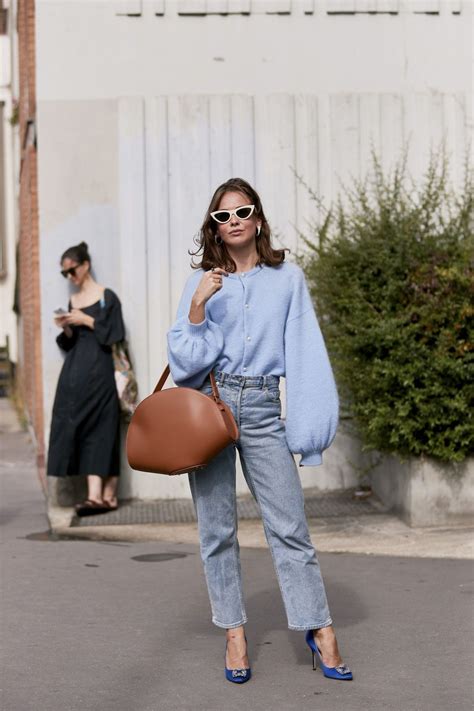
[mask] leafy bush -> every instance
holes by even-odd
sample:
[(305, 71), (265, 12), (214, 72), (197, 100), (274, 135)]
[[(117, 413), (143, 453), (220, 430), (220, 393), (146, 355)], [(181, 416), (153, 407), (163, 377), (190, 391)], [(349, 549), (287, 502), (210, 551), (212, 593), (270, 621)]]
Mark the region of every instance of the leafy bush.
[(474, 347), (473, 340), (474, 286), (473, 185), (467, 169), (463, 188), (457, 196), (449, 187), (447, 162), (443, 156), (431, 159), (423, 179), (417, 187), (407, 177), (406, 160), (402, 159), (389, 175), (384, 174), (377, 158), (373, 156), (373, 169), (364, 181), (354, 180), (352, 185), (330, 210), (326, 210), (317, 197), (322, 216), (310, 239), (306, 239), (309, 250), (301, 259), (321, 322), (343, 400), (351, 412), (365, 448), (402, 455), (428, 455), (444, 462), (461, 462), (474, 448)]

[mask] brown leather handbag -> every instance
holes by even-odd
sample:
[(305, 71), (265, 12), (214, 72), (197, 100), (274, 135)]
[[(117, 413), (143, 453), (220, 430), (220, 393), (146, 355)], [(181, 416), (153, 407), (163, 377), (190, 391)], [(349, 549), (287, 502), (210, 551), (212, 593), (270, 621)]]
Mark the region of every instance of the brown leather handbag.
[(126, 446), (128, 462), (134, 470), (172, 475), (190, 472), (205, 466), (224, 448), (238, 439), (239, 435), (237, 425), (230, 409), (220, 398), (214, 374), (210, 373), (212, 395), (207, 395), (193, 388), (181, 387), (162, 389), (170, 373), (169, 365), (167, 365), (153, 393), (139, 404), (132, 417), (128, 430)]

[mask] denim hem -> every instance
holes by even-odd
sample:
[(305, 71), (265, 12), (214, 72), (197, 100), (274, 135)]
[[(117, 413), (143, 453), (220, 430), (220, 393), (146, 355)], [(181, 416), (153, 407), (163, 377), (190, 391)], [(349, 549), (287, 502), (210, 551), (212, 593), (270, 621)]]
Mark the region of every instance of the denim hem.
[(319, 622), (308, 625), (299, 626), (288, 624), (288, 629), (296, 631), (306, 631), (319, 629), (331, 626), (334, 623), (330, 617), (323, 623), (319, 623)]
[(245, 616), (241, 621), (236, 623), (226, 624), (220, 622), (213, 618), (212, 619), (213, 624), (221, 628), (226, 629), (233, 629), (241, 626), (247, 623), (247, 619)]

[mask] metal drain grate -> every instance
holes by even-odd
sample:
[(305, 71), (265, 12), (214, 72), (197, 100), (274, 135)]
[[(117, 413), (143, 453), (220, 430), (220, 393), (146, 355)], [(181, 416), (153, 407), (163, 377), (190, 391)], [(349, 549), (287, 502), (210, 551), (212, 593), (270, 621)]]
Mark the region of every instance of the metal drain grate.
[[(122, 502), (118, 510), (103, 515), (91, 516), (75, 520), (72, 525), (77, 526), (117, 525), (183, 523), (190, 523), (196, 520), (193, 504), (190, 499)], [(380, 513), (385, 510), (381, 503), (373, 496), (363, 500), (355, 500), (352, 496), (353, 490), (324, 494), (310, 490), (305, 491), (305, 508), (308, 518), (347, 516), (356, 516), (362, 514)], [(260, 519), (259, 509), (253, 498), (246, 496), (238, 497), (237, 504), (238, 517), (242, 520)]]

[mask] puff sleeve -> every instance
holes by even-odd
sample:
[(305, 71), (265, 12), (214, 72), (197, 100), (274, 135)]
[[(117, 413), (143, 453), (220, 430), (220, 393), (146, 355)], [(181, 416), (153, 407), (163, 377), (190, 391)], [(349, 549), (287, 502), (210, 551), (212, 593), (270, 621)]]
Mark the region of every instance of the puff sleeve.
[(301, 454), (300, 466), (314, 466), (322, 463), (322, 453), (331, 443), (335, 436), (338, 423), (339, 407), (337, 390), (331, 366), (323, 338), (306, 284), (303, 273), (298, 269), (285, 329), (285, 364), (287, 405), (286, 434), (289, 447), (292, 452)]
[(77, 340), (77, 328), (73, 326), (70, 326), (72, 332), (71, 336), (67, 336), (64, 330), (56, 337), (56, 342), (60, 348), (66, 352), (70, 351), (74, 346)]
[(199, 388), (217, 361), (224, 347), (224, 338), (221, 328), (209, 318), (206, 304), (206, 318), (199, 324), (190, 323), (188, 316), (192, 297), (202, 274), (202, 269), (189, 277), (182, 295), (178, 309), (176, 321), (167, 334), (168, 346), (168, 356), (171, 372), (174, 382), (178, 385)]

